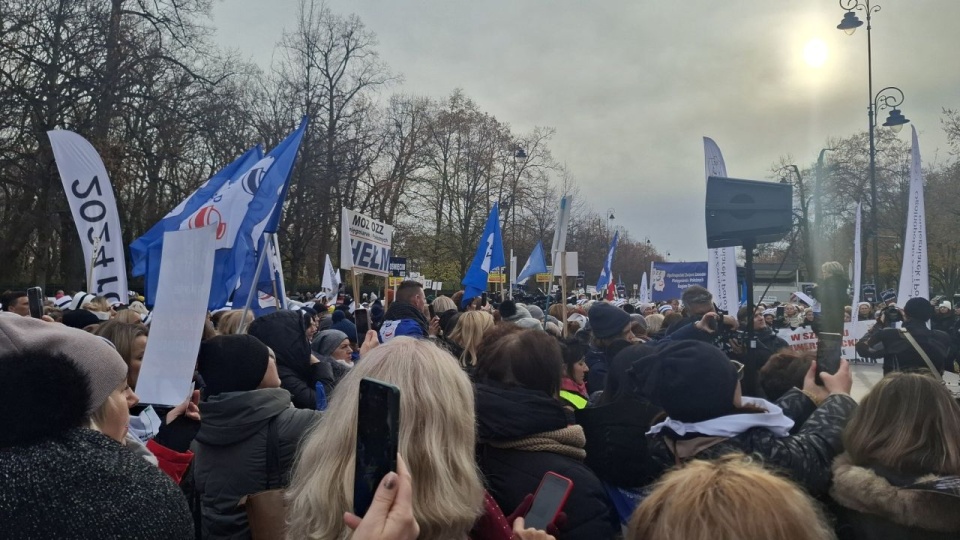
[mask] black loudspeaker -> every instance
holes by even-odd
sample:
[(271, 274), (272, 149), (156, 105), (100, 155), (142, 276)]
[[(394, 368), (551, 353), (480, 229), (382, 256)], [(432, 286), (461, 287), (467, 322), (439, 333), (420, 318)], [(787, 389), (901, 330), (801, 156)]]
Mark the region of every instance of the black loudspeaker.
[(745, 245), (748, 240), (757, 244), (775, 242), (787, 235), (792, 230), (792, 188), (790, 184), (735, 179), (710, 176), (707, 181), (706, 213), (707, 246), (713, 248)]

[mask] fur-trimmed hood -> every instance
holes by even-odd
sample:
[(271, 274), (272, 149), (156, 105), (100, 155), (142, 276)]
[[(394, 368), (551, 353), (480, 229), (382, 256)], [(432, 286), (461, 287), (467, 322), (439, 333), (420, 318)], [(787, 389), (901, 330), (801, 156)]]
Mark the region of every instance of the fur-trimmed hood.
[[(835, 501), (844, 507), (859, 512), (874, 515), (907, 527), (942, 532), (960, 532), (960, 497), (892, 485), (888, 480), (871, 469), (853, 465), (848, 454), (844, 453), (836, 458), (833, 464), (833, 485), (830, 490), (830, 494)], [(916, 483), (938, 479), (936, 475), (927, 475), (916, 479)]]

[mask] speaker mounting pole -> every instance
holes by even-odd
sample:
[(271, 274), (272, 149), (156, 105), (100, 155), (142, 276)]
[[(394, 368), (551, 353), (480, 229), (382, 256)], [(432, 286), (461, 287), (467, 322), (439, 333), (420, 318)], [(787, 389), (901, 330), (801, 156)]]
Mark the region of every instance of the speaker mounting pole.
[(745, 274), (747, 309), (747, 345), (748, 349), (756, 349), (754, 322), (756, 308), (754, 305), (754, 278), (753, 259), (756, 242), (755, 238), (749, 238), (744, 240), (743, 246), (745, 250)]

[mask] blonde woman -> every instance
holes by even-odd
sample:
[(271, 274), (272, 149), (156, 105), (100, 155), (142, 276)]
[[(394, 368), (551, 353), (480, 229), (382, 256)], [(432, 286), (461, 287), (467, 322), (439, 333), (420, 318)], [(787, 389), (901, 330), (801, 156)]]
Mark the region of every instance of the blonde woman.
[(929, 375), (917, 373), (892, 373), (879, 381), (864, 398), (849, 420), (843, 435), (845, 453), (837, 457), (833, 465), (833, 485), (829, 493), (840, 506), (838, 532), (852, 534), (852, 538), (921, 538), (934, 540), (960, 537), (960, 499), (948, 487), (960, 483), (960, 408), (946, 387)]
[(742, 455), (735, 454), (712, 461), (695, 460), (664, 476), (653, 491), (641, 504), (631, 518), (626, 535), (626, 540), (703, 540), (726, 539), (759, 540), (828, 540), (836, 537), (815, 502), (798, 486), (765, 470)]
[(447, 311), (457, 311), (457, 306), (449, 297), (441, 295), (435, 298), (431, 304), (434, 310), (434, 314), (438, 316)]
[(342, 379), (324, 417), (303, 443), (288, 492), (288, 538), (345, 539), (350, 531), (344, 523), (344, 513), (352, 511), (357, 413), (360, 380), (368, 376), (400, 387), (400, 451), (413, 479), (413, 512), (420, 529), (420, 540), (465, 538), (479, 516), (483, 513), (484, 489), (474, 460), (475, 444), (475, 420), (473, 390), (468, 378), (447, 353), (426, 340), (398, 337), (374, 349)]
[(485, 332), (494, 325), (493, 315), (486, 312), (475, 311), (461, 314), (449, 338), (453, 342), (460, 347), (462, 351), (459, 357), (461, 366), (466, 369), (476, 365), (477, 351)]
[(127, 382), (131, 390), (136, 388), (148, 338), (148, 330), (143, 324), (121, 322), (116, 320), (112, 320), (99, 325), (94, 334), (104, 338), (112, 343), (128, 367)]
[[(230, 310), (223, 314), (220, 318), (217, 325), (217, 332), (221, 335), (230, 335), (239, 333), (238, 330), (243, 320), (243, 310)], [(248, 327), (254, 318), (252, 311), (247, 311), (246, 323), (242, 326)]]

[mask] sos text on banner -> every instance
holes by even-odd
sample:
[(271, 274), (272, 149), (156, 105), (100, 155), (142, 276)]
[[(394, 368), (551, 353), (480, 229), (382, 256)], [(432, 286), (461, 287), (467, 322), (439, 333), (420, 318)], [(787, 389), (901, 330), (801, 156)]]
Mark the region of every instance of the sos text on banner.
[(390, 273), (389, 263), (391, 256), (391, 247), (394, 227), (365, 215), (343, 207), (342, 212), (341, 247), (341, 269), (346, 270), (352, 269), (359, 273), (364, 273), (387, 277)]
[(54, 130), (48, 132), (57, 166), (80, 238), (85, 260), (88, 291), (105, 297), (111, 304), (129, 303), (123, 241), (114, 193), (104, 165), (96, 150), (87, 140), (73, 132), (64, 130)]

